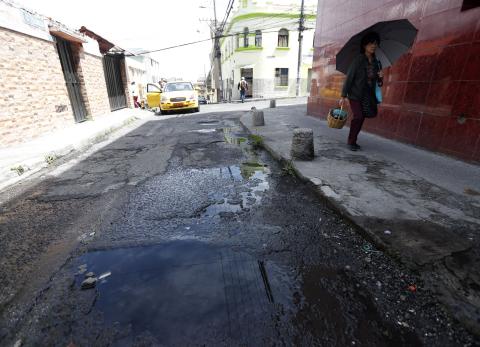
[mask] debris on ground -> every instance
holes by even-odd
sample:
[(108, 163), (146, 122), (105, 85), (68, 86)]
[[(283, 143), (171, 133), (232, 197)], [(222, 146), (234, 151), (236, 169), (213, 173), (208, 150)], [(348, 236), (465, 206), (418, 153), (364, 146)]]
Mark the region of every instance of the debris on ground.
[(407, 289), (411, 292), (414, 293), (417, 291), (417, 286), (414, 284), (410, 284), (412, 285), (409, 285)]
[(102, 274), (97, 278), (100, 280), (104, 279), (105, 278), (110, 276), (111, 274), (111, 272), (107, 272)]
[(87, 278), (94, 277), (95, 276), (94, 272), (89, 272), (85, 274), (86, 279)]
[(93, 277), (89, 277), (82, 282), (81, 287), (82, 290), (94, 288), (96, 284), (97, 280), (97, 278)]

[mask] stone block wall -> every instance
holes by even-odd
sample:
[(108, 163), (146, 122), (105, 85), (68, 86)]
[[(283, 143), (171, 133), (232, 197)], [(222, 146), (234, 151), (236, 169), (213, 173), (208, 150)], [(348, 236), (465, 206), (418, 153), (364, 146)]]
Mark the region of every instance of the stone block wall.
[(0, 147), (21, 143), (53, 130), (74, 124), (74, 119), (62, 70), (55, 43), (26, 35), (6, 29), (0, 27)]

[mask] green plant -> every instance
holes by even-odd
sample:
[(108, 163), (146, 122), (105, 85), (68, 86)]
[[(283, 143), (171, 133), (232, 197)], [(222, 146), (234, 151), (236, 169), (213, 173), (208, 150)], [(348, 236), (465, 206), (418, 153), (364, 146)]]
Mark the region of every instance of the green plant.
[(25, 168), (24, 170), (23, 166), (19, 165), (20, 166), (12, 167), (11, 169), (12, 171), (16, 171), (16, 172), (19, 176), (23, 174), (25, 172)]
[(253, 148), (255, 149), (263, 147), (263, 138), (259, 135), (252, 134), (251, 136), (250, 134), (250, 142)]
[(54, 162), (57, 158), (58, 157), (54, 154), (46, 154), (44, 160), (45, 158), (45, 162), (49, 165), (53, 164)]
[(295, 169), (291, 160), (289, 160), (285, 162), (283, 167), (282, 169), (282, 173), (285, 175), (295, 176)]

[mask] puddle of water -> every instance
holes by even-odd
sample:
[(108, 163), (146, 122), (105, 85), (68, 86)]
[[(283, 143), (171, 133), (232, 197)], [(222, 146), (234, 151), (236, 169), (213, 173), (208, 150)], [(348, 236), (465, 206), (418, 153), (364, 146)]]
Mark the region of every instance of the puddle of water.
[(192, 130), (189, 132), (202, 133), (213, 133), (217, 131), (216, 129), (200, 129), (198, 130)]
[(222, 132), (223, 131), (225, 142), (229, 144), (238, 145), (246, 144), (247, 143), (247, 139), (245, 135), (240, 133), (238, 127), (233, 128), (231, 127), (221, 128)]
[[(343, 272), (333, 268), (307, 267), (298, 272), (288, 268), (282, 268), (269, 261), (259, 260), (247, 253), (194, 240), (179, 240), (153, 246), (124, 248), (90, 252), (77, 259), (74, 264), (86, 273), (91, 271), (104, 277), (96, 286), (97, 293), (92, 318), (98, 321), (98, 312), (103, 317), (105, 328), (115, 326), (122, 331), (130, 331), (127, 337), (114, 343), (119, 346), (131, 346), (137, 336), (153, 335), (156, 344), (181, 346), (192, 345), (236, 345), (248, 346), (285, 344), (302, 345), (350, 345), (352, 341), (358, 341), (360, 345), (395, 345), (404, 346), (420, 345), (412, 331), (404, 330), (385, 322), (373, 306), (373, 298), (357, 287)], [(77, 275), (76, 287), (79, 291), (83, 275)]]
[[(154, 246), (118, 249), (88, 253), (78, 259), (77, 264), (86, 264), (87, 269), (97, 274), (108, 273), (110, 275), (97, 284), (98, 297), (95, 303), (95, 309), (101, 311), (107, 325), (120, 324), (121, 328), (131, 325), (133, 338), (143, 332), (148, 331), (153, 334), (161, 345), (189, 345), (207, 341), (214, 344), (230, 339), (249, 345), (265, 332), (264, 326), (274, 308), (272, 303), (281, 301), (290, 296), (277, 293), (284, 284), (286, 276), (276, 265), (259, 261), (247, 254), (213, 246), (197, 241), (188, 240), (172, 242)], [(80, 277), (77, 282), (77, 288), (80, 287)], [(127, 345), (132, 341), (121, 341)]]
[(212, 217), (226, 212), (237, 213), (260, 203), (261, 202), (263, 193), (269, 189), (268, 177), (271, 171), (264, 165), (253, 162), (246, 162), (239, 166), (230, 166), (218, 169), (207, 169), (210, 170), (217, 170), (220, 176), (224, 178), (228, 178), (246, 188), (231, 196), (220, 193), (214, 193), (209, 197), (217, 202), (207, 207), (201, 217)]
[(221, 122), (217, 120), (203, 120), (205, 121), (201, 121), (196, 124), (204, 125), (208, 125), (217, 124)]

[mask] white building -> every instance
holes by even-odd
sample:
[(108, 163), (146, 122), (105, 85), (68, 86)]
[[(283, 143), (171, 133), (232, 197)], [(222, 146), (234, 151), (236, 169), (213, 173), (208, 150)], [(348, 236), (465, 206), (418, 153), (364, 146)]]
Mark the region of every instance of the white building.
[[(296, 87), (298, 56), (298, 33), (300, 13), (300, 0), (293, 4), (293, 0), (278, 0), (274, 2), (265, 0), (241, 0), (236, 11), (232, 13), (230, 21), (225, 27), (224, 36), (221, 40), (223, 95), (225, 100), (239, 99), (238, 83), (243, 76), (250, 85), (246, 97), (261, 98), (270, 98), (296, 96)], [(308, 29), (303, 32), (303, 38), (300, 74), (300, 95), (306, 95), (309, 89), (313, 55), (313, 42), (316, 14), (317, 0), (305, 0), (305, 18), (304, 27)]]
[[(137, 89), (138, 97), (139, 95), (140, 100), (145, 98), (146, 94), (146, 86), (150, 83), (159, 85), (158, 84), (161, 78), (160, 73), (160, 63), (146, 54), (144, 55), (140, 55), (126, 56), (127, 71), (129, 75), (129, 81), (134, 82)], [(128, 50), (133, 54), (137, 54), (142, 51), (137, 49)], [(130, 90), (135, 87), (130, 86)]]

